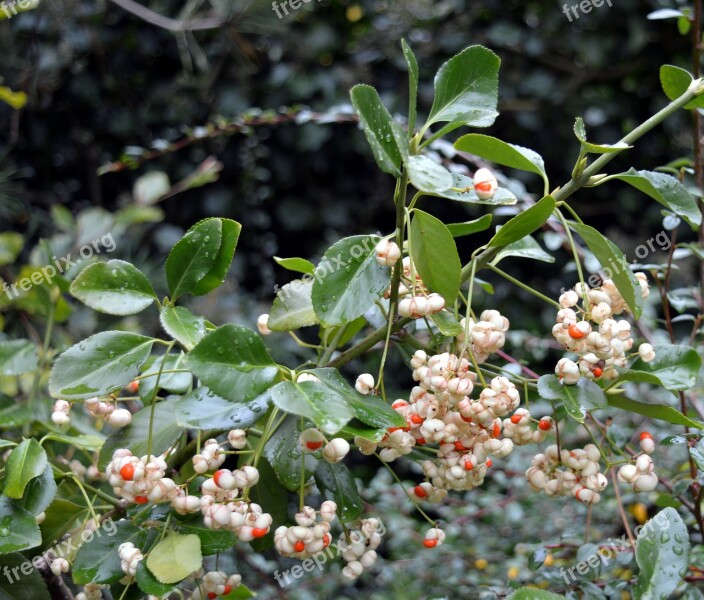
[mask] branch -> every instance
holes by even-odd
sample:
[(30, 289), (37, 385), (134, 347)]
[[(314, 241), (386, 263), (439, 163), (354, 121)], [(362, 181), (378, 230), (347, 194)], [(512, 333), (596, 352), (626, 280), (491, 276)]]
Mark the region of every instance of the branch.
[(110, 0), (115, 4), (146, 22), (172, 32), (178, 32), (217, 29), (225, 23), (224, 19), (220, 17), (211, 17), (192, 20), (176, 20), (157, 13), (133, 0)]

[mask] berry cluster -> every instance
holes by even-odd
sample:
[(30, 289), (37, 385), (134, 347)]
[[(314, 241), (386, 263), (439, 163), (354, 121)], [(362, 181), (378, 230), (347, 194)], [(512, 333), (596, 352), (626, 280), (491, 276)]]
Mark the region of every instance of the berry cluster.
[(536, 491), (542, 491), (549, 497), (571, 495), (581, 502), (588, 504), (597, 504), (600, 500), (600, 494), (608, 486), (608, 480), (600, 471), (599, 461), (601, 456), (598, 446), (589, 443), (582, 449), (569, 450), (565, 449), (558, 451), (558, 445), (548, 446), (545, 451), (534, 456), (531, 462), (531, 466), (525, 474), (530, 486)]
[(226, 573), (222, 571), (210, 571), (198, 578), (199, 582), (196, 588), (190, 596), (191, 600), (213, 600), (219, 596), (225, 596), (240, 586), (242, 578), (239, 574), (232, 575), (228, 577)]
[[(430, 291), (423, 282), (420, 276), (415, 270), (410, 257), (404, 257), (403, 262), (403, 268), (398, 290), (399, 301), (398, 306), (398, 311), (401, 316), (416, 319), (442, 311), (445, 306), (445, 300), (441, 295)], [(385, 292), (385, 297), (390, 297), (390, 289)], [(381, 263), (377, 253), (377, 261)]]
[(459, 322), (463, 329), (463, 333), (457, 336), (458, 341), (467, 343), (478, 365), (486, 362), (490, 354), (498, 352), (505, 345), (505, 335), (509, 328), (510, 324), (507, 318), (503, 316), (496, 310), (484, 310), (480, 315), (479, 321), (475, 322), (474, 319), (463, 319)]
[(216, 439), (208, 439), (204, 444), (200, 454), (195, 454), (192, 458), (193, 467), (196, 473), (202, 474), (208, 471), (218, 469), (226, 459), (226, 455), (221, 450), (220, 445)]
[(367, 569), (373, 566), (377, 559), (377, 549), (381, 543), (384, 530), (381, 521), (375, 518), (362, 519), (358, 530), (351, 533), (347, 536), (342, 534), (338, 541), (338, 546), (347, 565), (342, 570), (343, 577), (349, 581), (354, 581)]
[(640, 434), (640, 446), (643, 453), (637, 457), (634, 464), (629, 463), (620, 467), (618, 474), (619, 481), (626, 483), (632, 486), (635, 492), (648, 492), (654, 490), (658, 482), (658, 478), (654, 471), (654, 463), (649, 455), (655, 450), (655, 443), (651, 434), (647, 431)]
[(59, 577), (63, 574), (68, 573), (70, 566), (67, 560), (63, 558), (54, 558), (50, 565), (50, 569), (53, 574), (57, 577)]
[(91, 415), (95, 417), (103, 417), (105, 421), (114, 427), (120, 428), (129, 425), (132, 419), (132, 415), (129, 410), (122, 408), (116, 408), (114, 404), (109, 402), (102, 402), (99, 398), (95, 397), (85, 400), (85, 404), (86, 408)]
[(319, 509), (320, 521), (316, 520), (316, 512), (314, 508), (305, 505), (295, 516), (296, 525), (291, 527), (283, 526), (278, 527), (274, 534), (275, 547), (282, 556), (296, 558), (303, 560), (320, 552), (329, 546), (332, 540), (330, 532), (330, 524), (335, 518), (338, 506), (332, 501), (324, 501)]
[(57, 400), (53, 406), (51, 418), (52, 422), (57, 425), (60, 426), (66, 425), (70, 423), (70, 419), (69, 412), (71, 407), (70, 403), (64, 400)]
[(144, 557), (140, 549), (135, 547), (133, 543), (129, 542), (125, 542), (118, 547), (118, 552), (121, 562), (121, 570), (127, 575), (134, 577), (136, 574), (138, 565), (144, 558)]
[(104, 584), (88, 583), (83, 587), (83, 591), (76, 595), (75, 600), (102, 600), (103, 596), (101, 591), (106, 587)]
[(503, 435), (507, 438), (511, 439), (515, 445), (521, 446), (533, 443), (537, 444), (544, 441), (553, 426), (553, 419), (548, 416), (544, 416), (538, 421), (536, 430), (531, 427), (533, 420), (528, 409), (518, 408), (511, 417), (503, 420)]
[[(617, 367), (626, 367), (627, 353), (632, 349), (634, 341), (631, 336), (631, 326), (628, 320), (611, 318), (623, 313), (627, 308), (626, 303), (611, 279), (606, 279), (599, 288), (589, 289), (578, 283), (573, 290), (567, 290), (559, 296), (559, 303), (562, 308), (558, 311), (552, 333), (555, 338), (565, 349), (580, 356), (576, 362), (566, 357), (559, 360), (555, 368), (555, 373), (565, 384), (573, 385), (583, 376), (592, 379), (614, 379), (618, 377)], [(636, 276), (640, 284), (643, 298), (649, 296), (649, 288), (645, 274), (637, 272)], [(651, 345), (645, 343), (640, 354), (644, 360), (653, 360), (655, 356)]]
[(108, 481), (116, 495), (136, 504), (170, 502), (183, 493), (172, 479), (165, 477), (167, 466), (163, 456), (145, 456), (140, 458), (132, 455), (129, 449), (124, 448), (115, 450), (113, 457), (106, 469)]
[(349, 452), (350, 446), (348, 442), (342, 438), (334, 438), (327, 443), (323, 434), (318, 429), (310, 428), (303, 431), (299, 437), (299, 442), (304, 452), (317, 452), (322, 446), (322, 455), (325, 460), (332, 464), (342, 461)]

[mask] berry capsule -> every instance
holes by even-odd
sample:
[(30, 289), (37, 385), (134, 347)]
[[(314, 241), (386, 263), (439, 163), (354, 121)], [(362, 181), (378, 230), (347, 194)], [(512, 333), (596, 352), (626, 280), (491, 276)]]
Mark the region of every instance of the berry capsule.
[(120, 476), (126, 481), (132, 481), (135, 472), (135, 468), (133, 464), (127, 462), (120, 470)]

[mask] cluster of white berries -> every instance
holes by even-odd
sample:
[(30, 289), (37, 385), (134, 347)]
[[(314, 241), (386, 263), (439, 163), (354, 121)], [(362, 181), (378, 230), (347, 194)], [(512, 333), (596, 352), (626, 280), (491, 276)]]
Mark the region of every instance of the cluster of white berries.
[(87, 467), (77, 459), (71, 459), (67, 464), (71, 471), (82, 481), (101, 481), (104, 477), (95, 464), (92, 464)]
[(76, 595), (75, 600), (102, 600), (103, 596), (102, 591), (106, 586), (103, 584), (88, 583), (83, 587), (83, 591)]
[[(401, 279), (398, 289), (398, 311), (401, 316), (417, 319), (426, 316), (442, 311), (445, 306), (445, 299), (439, 294), (430, 292), (423, 282), (420, 276), (414, 269), (410, 257), (404, 257), (403, 262), (403, 267)], [(385, 292), (385, 297), (390, 297), (390, 288)]]
[(650, 433), (646, 431), (640, 434), (640, 447), (644, 454), (637, 457), (634, 464), (629, 463), (620, 467), (618, 474), (619, 481), (630, 484), (635, 492), (648, 492), (654, 490), (658, 483), (658, 478), (654, 470), (654, 465), (652, 459), (649, 455), (655, 450), (655, 443)]
[[(559, 359), (554, 372), (565, 384), (573, 385), (583, 376), (593, 380), (602, 377), (613, 380), (618, 377), (617, 367), (625, 367), (627, 363), (627, 353), (632, 349), (634, 341), (631, 336), (631, 326), (628, 320), (611, 318), (623, 313), (628, 306), (611, 279), (605, 279), (600, 287), (590, 289), (578, 283), (573, 290), (567, 290), (558, 297), (560, 306), (552, 332), (556, 340), (567, 350), (579, 355), (577, 363), (568, 358)], [(656, 357), (651, 344), (642, 344), (639, 350), (640, 357), (649, 362)], [(649, 289), (645, 273), (636, 273), (644, 299), (649, 295)], [(578, 306), (581, 299), (582, 307)]]
[(316, 518), (316, 510), (309, 506), (304, 506), (302, 510), (294, 516), (297, 525), (289, 527), (285, 526), (278, 527), (274, 534), (274, 541), (276, 549), (282, 556), (296, 558), (303, 560), (320, 552), (329, 546), (332, 540), (330, 533), (330, 524), (335, 518), (338, 506), (332, 501), (324, 501), (319, 510), (320, 522)]
[(424, 537), (423, 543), (426, 548), (432, 548), (436, 547), (440, 545), (444, 542), (446, 537), (445, 532), (438, 528), (430, 528), (426, 533)]
[(401, 251), (398, 245), (394, 242), (388, 239), (382, 239), (375, 247), (375, 257), (378, 264), (382, 266), (386, 266), (390, 267), (394, 266), (401, 256)]
[(340, 462), (346, 457), (350, 450), (350, 445), (344, 438), (334, 438), (325, 444), (325, 436), (318, 429), (309, 428), (300, 433), (299, 442), (303, 450), (307, 452), (316, 452), (322, 447), (322, 455), (325, 460), (332, 464)]
[(469, 343), (469, 348), (478, 364), (484, 363), (490, 355), (495, 353), (505, 345), (505, 335), (509, 328), (510, 324), (508, 319), (500, 314), (498, 310), (484, 310), (480, 315), (479, 321), (475, 322), (472, 318), (468, 321), (464, 318), (459, 322), (464, 332), (456, 338), (461, 342)]
[(218, 596), (224, 596), (230, 593), (241, 585), (242, 578), (240, 574), (235, 574), (228, 577), (226, 573), (222, 571), (210, 571), (197, 578), (199, 583), (190, 596), (191, 600), (203, 600), (207, 599), (212, 600)]
[(544, 441), (553, 426), (553, 421), (551, 417), (547, 416), (542, 417), (538, 422), (537, 428), (533, 430), (532, 425), (533, 420), (531, 414), (528, 409), (522, 408), (518, 408), (512, 416), (503, 420), (503, 433), (504, 437), (511, 439), (515, 445), (520, 446), (534, 443), (536, 444)]
[(353, 581), (362, 575), (365, 569), (372, 567), (378, 558), (376, 550), (380, 544), (385, 530), (377, 518), (361, 519), (359, 529), (349, 534), (349, 539), (343, 533), (340, 537), (337, 544), (343, 558), (348, 563), (342, 570), (343, 577), (349, 581)]
[(85, 405), (90, 414), (95, 417), (103, 417), (106, 422), (115, 427), (119, 428), (124, 427), (131, 423), (132, 415), (129, 410), (122, 408), (117, 408), (111, 403), (101, 401), (99, 398), (95, 397), (85, 400)]
[(588, 504), (597, 504), (600, 500), (600, 494), (608, 486), (608, 481), (604, 474), (600, 472), (599, 462), (601, 455), (598, 447), (593, 444), (588, 444), (582, 449), (569, 450), (564, 449), (559, 452), (557, 445), (552, 445), (546, 448), (545, 453), (541, 453), (534, 456), (531, 462), (531, 466), (525, 473), (527, 480), (534, 491), (542, 491), (549, 497), (571, 495), (581, 502)]
[(209, 471), (218, 469), (226, 459), (226, 455), (223, 453), (217, 440), (213, 438), (206, 440), (200, 453), (196, 454), (192, 457), (192, 462), (196, 473), (201, 474), (205, 473)]
[(167, 466), (163, 456), (144, 456), (140, 458), (132, 455), (129, 449), (124, 448), (115, 450), (111, 461), (106, 468), (106, 476), (116, 495), (136, 504), (170, 502), (183, 493), (182, 491), (172, 479), (165, 477)]
[(491, 199), (496, 192), (498, 186), (496, 178), (491, 170), (484, 168), (480, 168), (475, 172), (473, 180), (473, 185), (475, 192), (479, 198), (484, 200)]
[(70, 403), (64, 400), (57, 400), (53, 406), (53, 411), (51, 417), (52, 422), (58, 426), (67, 425), (70, 421), (69, 410), (70, 412), (71, 407)]
[(54, 558), (50, 565), (50, 569), (53, 574), (57, 577), (59, 577), (63, 574), (68, 573), (70, 566), (67, 560), (63, 558)]
[(124, 542), (118, 548), (118, 554), (121, 561), (121, 570), (127, 575), (134, 577), (136, 575), (138, 564), (145, 558), (139, 548), (135, 547), (133, 543), (129, 542)]

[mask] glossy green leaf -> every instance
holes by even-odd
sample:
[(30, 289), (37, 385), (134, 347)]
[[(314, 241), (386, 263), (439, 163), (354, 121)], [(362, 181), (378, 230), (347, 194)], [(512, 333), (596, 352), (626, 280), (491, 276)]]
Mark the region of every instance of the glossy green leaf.
[(493, 215), (489, 213), (477, 219), (461, 223), (454, 223), (446, 225), (448, 229), (454, 238), (462, 237), (486, 230), (490, 227), (492, 221)]
[(146, 565), (160, 583), (177, 583), (202, 567), (202, 556), (199, 536), (192, 534), (171, 533), (153, 548), (146, 559)]
[(417, 97), (419, 77), (419, 73), (417, 61), (415, 55), (409, 46), (403, 38), (401, 41), (402, 51), (407, 65), (409, 85), (409, 110), (408, 121), (409, 125), (408, 130), (412, 133), (415, 127), (417, 108)]
[(455, 242), (449, 230), (440, 220), (429, 214), (416, 209), (413, 213), (410, 236), (411, 240), (411, 252), (414, 266), (420, 276), (427, 287), (443, 296), (447, 305), (452, 304), (457, 296), (461, 282), (461, 265)]
[(45, 440), (52, 440), (64, 443), (66, 445), (90, 452), (93, 452), (101, 448), (106, 438), (103, 434), (99, 433), (75, 435), (65, 434), (61, 432), (53, 431), (48, 433), (44, 437)]
[(507, 246), (522, 239), (526, 236), (531, 234), (542, 226), (549, 219), (556, 207), (556, 201), (550, 196), (546, 196), (539, 201), (514, 217), (501, 227), (489, 242), (488, 246), (498, 247)]
[(304, 274), (310, 274), (312, 275), (315, 269), (315, 265), (306, 259), (296, 257), (288, 258), (282, 258), (275, 256), (273, 258), (277, 264), (290, 271), (297, 272)]
[(538, 393), (541, 398), (561, 403), (564, 407), (569, 416), (580, 423), (584, 422), (586, 411), (606, 406), (607, 402), (604, 392), (596, 383), (583, 377), (574, 385), (565, 385), (554, 375), (542, 375), (538, 381)]
[(623, 396), (607, 395), (608, 405), (624, 410), (674, 424), (700, 429), (704, 429), (704, 423), (695, 421), (685, 416), (676, 409), (666, 405), (646, 403), (640, 402)]
[[(225, 529), (214, 530), (206, 527), (201, 517), (196, 522), (180, 523), (176, 525), (177, 531), (183, 534), (192, 535), (197, 535), (201, 543), (201, 551), (204, 556), (212, 555), (227, 551), (233, 548), (236, 544), (238, 540), (233, 532)], [(250, 490), (250, 494), (258, 487), (256, 486)]]
[(140, 590), (146, 594), (155, 595), (159, 597), (167, 595), (173, 588), (173, 584), (165, 584), (160, 582), (147, 567), (144, 560), (143, 560), (138, 563), (135, 580)]
[(687, 528), (676, 510), (672, 508), (665, 508), (644, 525), (637, 537), (635, 555), (640, 570), (633, 588), (633, 597), (638, 600), (657, 600), (670, 597), (688, 572), (688, 561), (690, 546)]
[(337, 503), (339, 519), (344, 522), (348, 522), (358, 517), (364, 509), (364, 503), (359, 494), (356, 482), (348, 467), (343, 462), (331, 464), (324, 460), (319, 462), (314, 478), (317, 486), (324, 500), (332, 500)]
[(45, 512), (46, 516), (40, 527), (42, 539), (42, 547), (45, 549), (54, 545), (56, 540), (60, 539), (77, 525), (79, 521), (87, 516), (88, 512), (85, 506), (81, 506), (75, 503), (60, 498), (56, 498)]
[(74, 345), (58, 357), (51, 372), (49, 383), (50, 394), (58, 399), (79, 400), (97, 396), (103, 396), (122, 389), (132, 381), (149, 356), (154, 339), (129, 332), (115, 331), (106, 331), (94, 335)]
[(318, 324), (318, 318), (313, 307), (312, 298), (313, 280), (309, 279), (295, 280), (285, 285), (278, 291), (269, 315), (268, 326), (271, 331), (290, 331), (313, 325)]
[(219, 219), (207, 219), (194, 225), (172, 249), (167, 258), (165, 266), (167, 280), (172, 299), (174, 300), (186, 293), (194, 291), (199, 283), (215, 268), (223, 239), (223, 225)]
[(676, 178), (664, 173), (643, 170), (639, 171), (632, 168), (627, 172), (610, 176), (599, 180), (599, 185), (614, 179), (624, 181), (655, 200), (682, 218), (695, 230), (700, 224), (702, 218), (696, 200), (683, 184), (679, 182)]
[[(32, 569), (27, 576), (20, 569), (28, 562), (28, 558), (19, 553), (12, 553), (2, 556), (1, 562), (2, 567), (7, 569), (5, 575), (0, 578), (0, 597), (4, 600), (53, 600), (40, 573), (32, 567)], [(12, 576), (13, 569), (19, 577)]]
[[(249, 489), (249, 496), (250, 500), (261, 506), (263, 511), (271, 515), (272, 519), (272, 525), (268, 535), (251, 543), (253, 548), (258, 552), (266, 551), (274, 547), (273, 539), (275, 530), (280, 526), (289, 523), (288, 511), (289, 501), (288, 491), (279, 483), (276, 473), (265, 457), (260, 457), (257, 467), (259, 471), (259, 480), (256, 486)], [(300, 461), (296, 472), (300, 476)], [(242, 456), (240, 460), (245, 461), (247, 456)]]
[(25, 489), (22, 498), (16, 502), (23, 508), (35, 516), (40, 514), (46, 510), (51, 504), (57, 492), (57, 486), (55, 481), (51, 464), (50, 466), (48, 463), (42, 474), (30, 480)]
[(320, 384), (326, 387), (334, 395), (342, 399), (352, 409), (355, 418), (364, 423), (379, 428), (386, 429), (390, 427), (403, 427), (407, 425), (405, 418), (400, 415), (378, 396), (366, 396), (358, 393), (335, 368), (319, 368), (307, 371), (319, 378)]
[(447, 190), (426, 194), (469, 204), (477, 204), (495, 206), (514, 205), (517, 201), (516, 197), (512, 192), (507, 189), (499, 187), (491, 198), (483, 199), (479, 198), (473, 188), (473, 179), (461, 174), (453, 173), (453, 185)]
[(344, 397), (336, 393), (320, 382), (307, 381), (300, 383), (286, 381), (278, 384), (271, 389), (272, 402), (280, 409), (291, 414), (307, 417), (328, 434), (333, 434), (340, 430), (354, 415)]
[(71, 571), (73, 580), (76, 584), (83, 585), (90, 583), (115, 583), (125, 576), (121, 568), (121, 562), (117, 550), (120, 544), (130, 542), (137, 547), (142, 547), (147, 537), (147, 531), (137, 527), (127, 520), (113, 521), (114, 534), (109, 535), (105, 528), (101, 528), (101, 535), (95, 534), (81, 545), (73, 561)]
[[(660, 70), (660, 81), (664, 92), (668, 99), (672, 101), (680, 97), (686, 92), (693, 80), (692, 76), (688, 71), (672, 65), (663, 65)], [(698, 96), (683, 107), (686, 109), (704, 108), (704, 96)]]
[[(151, 410), (151, 404), (134, 414), (130, 425), (109, 437), (101, 449), (98, 466), (102, 471), (112, 458), (113, 452), (119, 448), (129, 448), (135, 456), (143, 456), (147, 454), (150, 424)], [(156, 403), (154, 413), (152, 437), (152, 455), (158, 455), (170, 448), (182, 432), (182, 428), (178, 424), (175, 409), (177, 400), (171, 399)]]
[(618, 142), (615, 144), (594, 144), (587, 141), (585, 128), (583, 119), (581, 117), (577, 117), (575, 122), (574, 129), (575, 135), (580, 142), (583, 151), (596, 154), (603, 154), (621, 151), (632, 147), (627, 144), (622, 142)]
[(382, 102), (376, 90), (368, 85), (355, 85), (350, 92), (352, 104), (359, 117), (364, 132), (378, 166), (384, 172), (399, 178), (402, 161), (402, 154), (399, 148), (397, 138), (394, 134), (392, 117)]
[(564, 600), (565, 596), (560, 595), (541, 589), (530, 587), (524, 587), (517, 590), (507, 597), (507, 600)]
[(464, 330), (457, 319), (448, 311), (444, 310), (430, 315), (430, 319), (435, 323), (441, 333), (446, 336), (455, 337), (463, 333)]
[(453, 178), (451, 173), (447, 169), (437, 162), (426, 156), (418, 155), (413, 155), (408, 157), (405, 163), (411, 184), (420, 191), (428, 193), (438, 193), (449, 189), (453, 184)]
[(22, 235), (16, 232), (2, 232), (0, 235), (0, 266), (3, 266), (11, 264), (16, 261), (24, 245), (24, 241)]
[(111, 260), (107, 262), (98, 262), (89, 266), (80, 273), (72, 283), (70, 290), (72, 295), (91, 308), (97, 311), (113, 315), (129, 315), (139, 313), (153, 303), (157, 297), (149, 281), (141, 271), (128, 262), (117, 260)]
[(204, 318), (193, 314), (190, 310), (184, 307), (167, 304), (162, 309), (160, 315), (160, 321), (164, 330), (174, 339), (178, 341), (185, 349), (190, 350), (207, 334), (206, 322)]
[[(160, 389), (177, 394), (183, 394), (190, 390), (193, 383), (193, 375), (189, 372), (171, 372), (185, 369), (185, 353), (172, 353), (165, 357), (161, 355), (148, 362), (140, 375), (139, 395), (145, 402), (150, 401), (158, 380)], [(161, 376), (157, 376), (161, 370)]]
[(524, 258), (550, 263), (555, 263), (555, 257), (546, 252), (532, 236), (528, 235), (523, 238), (504, 247), (500, 250), (490, 264), (496, 265), (502, 260), (507, 257)]
[(234, 324), (226, 324), (207, 334), (193, 349), (187, 356), (186, 364), (200, 380), (216, 394), (226, 399), (238, 402), (246, 402), (254, 399), (268, 389), (278, 376), (277, 366), (268, 353), (260, 336), (248, 328)]
[(28, 340), (19, 339), (15, 340), (0, 341), (0, 375), (12, 376), (16, 376), (36, 370), (38, 363), (38, 350), (36, 345)]
[(481, 134), (468, 134), (459, 138), (455, 143), (455, 148), (460, 151), (471, 153), (499, 165), (534, 173), (541, 176), (547, 185), (548, 180), (543, 160), (541, 156), (533, 150), (516, 145), (507, 143), (493, 137)]
[(241, 403), (221, 398), (204, 386), (193, 391), (175, 402), (174, 411), (179, 425), (186, 428), (202, 429), (244, 428), (249, 427), (256, 423), (266, 411), (270, 400), (268, 392), (263, 394), (253, 400)]
[(618, 247), (610, 240), (595, 229), (587, 225), (570, 221), (569, 226), (582, 238), (589, 249), (595, 256), (606, 272), (608, 268), (608, 275), (613, 281), (636, 319), (642, 314), (643, 300), (640, 285), (629, 267), (628, 262)]
[(307, 482), (313, 475), (317, 468), (318, 460), (313, 453), (309, 452), (302, 453), (299, 439), (301, 431), (298, 426), (300, 421), (299, 417), (289, 416), (274, 433), (264, 448), (264, 455), (276, 474), (281, 484), (290, 491), (298, 490), (300, 486), (301, 474), (301, 460), (304, 461), (304, 478)]
[(0, 555), (24, 550), (38, 546), (42, 542), (39, 527), (33, 515), (8, 498), (0, 497)]
[(312, 292), (313, 307), (320, 321), (326, 325), (339, 325), (353, 320), (361, 316), (379, 300), (390, 283), (390, 269), (377, 264), (374, 249), (380, 237), (359, 235), (345, 238), (336, 243), (326, 251), (320, 263), (316, 268)]
[(441, 66), (434, 80), (435, 97), (426, 126), (441, 122), (449, 122), (450, 126), (442, 127), (445, 133), (463, 125), (478, 127), (487, 127), (493, 124), (497, 116), (499, 58), (496, 54), (481, 46), (471, 46), (450, 59)]
[(46, 468), (48, 463), (46, 454), (44, 450), (35, 439), (25, 439), (12, 450), (5, 466), (5, 484), (3, 493), (10, 498), (17, 499), (22, 498), (26, 487), (30, 480), (42, 474)]
[(684, 345), (664, 344), (654, 344), (655, 358), (650, 364), (639, 359), (633, 364), (631, 369), (622, 373), (620, 379), (624, 381), (643, 381), (660, 385), (671, 391), (687, 390), (696, 387), (697, 378), (702, 361), (701, 357), (695, 349)]
[(211, 269), (206, 274), (202, 279), (200, 279), (190, 291), (194, 295), (199, 296), (204, 295), (217, 288), (224, 282), (231, 265), (241, 230), (241, 224), (231, 219), (218, 218), (221, 224), (221, 237), (220, 244)]

